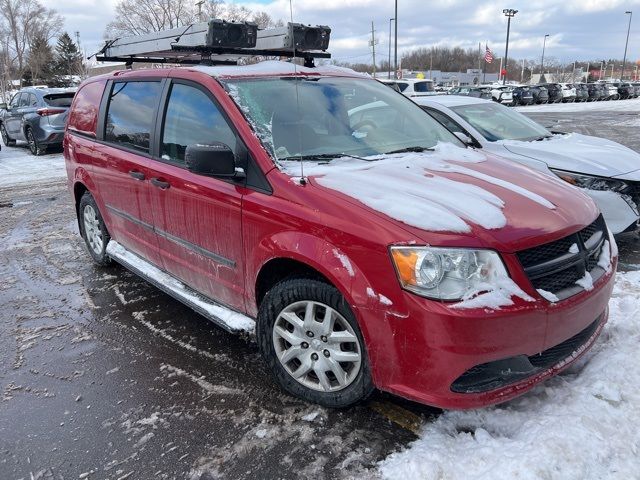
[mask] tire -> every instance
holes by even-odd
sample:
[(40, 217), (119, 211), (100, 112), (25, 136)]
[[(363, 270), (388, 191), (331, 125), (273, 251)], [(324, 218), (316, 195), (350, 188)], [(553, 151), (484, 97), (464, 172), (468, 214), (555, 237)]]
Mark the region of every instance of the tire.
[(31, 153), (35, 156), (40, 156), (46, 153), (46, 146), (39, 145), (36, 140), (30, 127), (25, 128), (25, 137), (28, 143), (29, 149)]
[[(374, 390), (362, 335), (354, 315), (345, 299), (336, 288), (320, 280), (309, 278), (292, 278), (284, 280), (268, 291), (259, 308), (256, 332), (259, 349), (277, 382), (285, 391), (306, 401), (332, 408), (344, 408), (367, 398)], [(332, 327), (316, 320), (327, 314), (327, 306), (331, 311)], [(303, 319), (311, 307), (310, 321), (306, 325)], [(293, 372), (302, 370), (300, 380), (294, 378)], [(332, 337), (337, 340), (339, 336), (346, 340), (339, 342), (331, 341)], [(346, 361), (335, 361), (338, 355)], [(325, 373), (318, 376), (317, 371)]]
[(17, 143), (16, 142), (15, 140), (10, 138), (3, 123), (1, 124), (0, 125), (0, 134), (2, 137), (3, 142), (5, 146), (13, 146)]
[(93, 197), (89, 192), (85, 192), (81, 198), (78, 208), (78, 216), (81, 235), (94, 262), (101, 266), (108, 266), (112, 264), (112, 260), (106, 253), (106, 247), (110, 240), (110, 236), (105, 225), (101, 214)]

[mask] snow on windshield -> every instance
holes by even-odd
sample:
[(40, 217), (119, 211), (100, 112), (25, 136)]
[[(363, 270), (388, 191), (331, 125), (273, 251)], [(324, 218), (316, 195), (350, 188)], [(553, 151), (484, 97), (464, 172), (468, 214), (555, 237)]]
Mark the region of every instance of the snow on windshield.
[[(438, 172), (457, 173), (491, 183), (510, 190), (550, 209), (556, 208), (553, 204), (544, 198), (520, 186), (490, 176), (459, 164), (466, 163), (470, 164), (484, 162), (487, 157), (473, 150), (461, 148), (447, 143), (438, 143), (432, 152), (394, 154), (386, 156), (373, 156), (363, 160), (346, 157), (323, 163), (305, 162), (305, 174), (313, 176), (318, 184), (333, 189), (358, 200), (371, 208), (409, 225), (429, 231), (467, 232), (471, 230), (469, 222), (479, 225), (487, 229), (497, 229), (506, 226), (506, 218), (503, 213), (504, 201), (494, 194), (473, 184), (449, 179)], [(294, 177), (300, 173), (300, 163), (296, 161), (283, 161), (281, 166), (286, 173)]]

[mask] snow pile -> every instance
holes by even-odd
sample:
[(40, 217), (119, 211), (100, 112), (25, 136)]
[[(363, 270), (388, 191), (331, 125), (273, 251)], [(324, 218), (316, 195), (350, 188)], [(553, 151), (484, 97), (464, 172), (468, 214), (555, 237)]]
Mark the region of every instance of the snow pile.
[[(406, 224), (429, 231), (468, 232), (472, 229), (468, 222), (479, 225), (487, 229), (497, 229), (506, 226), (506, 218), (503, 213), (504, 201), (489, 191), (469, 183), (451, 180), (435, 172), (457, 173), (508, 189), (550, 209), (556, 208), (553, 204), (544, 198), (520, 186), (482, 173), (460, 164), (470, 164), (484, 162), (487, 158), (478, 152), (445, 143), (439, 143), (432, 152), (370, 156), (367, 161), (349, 157), (339, 158), (323, 164), (309, 162), (305, 164), (305, 173), (321, 185), (343, 193), (386, 215)], [(283, 161), (280, 165), (284, 172), (292, 176), (300, 175), (300, 163), (293, 161)]]
[(541, 112), (545, 113), (558, 112), (581, 112), (604, 111), (608, 112), (617, 111), (640, 112), (640, 99), (631, 99), (632, 100), (598, 102), (580, 103), (566, 103), (551, 104), (528, 106), (516, 107), (516, 110), (525, 113), (536, 113)]
[(64, 181), (67, 176), (64, 159), (62, 154), (49, 154), (37, 157), (32, 155), (27, 147), (9, 147), (3, 146), (0, 152), (0, 188), (29, 184), (44, 183), (58, 181)]
[(463, 301), (454, 304), (450, 307), (457, 309), (467, 309), (480, 308), (496, 310), (506, 306), (510, 306), (514, 304), (513, 297), (517, 297), (528, 302), (534, 302), (533, 298), (527, 294), (509, 277), (500, 277), (496, 276), (490, 283), (478, 286), (475, 291), (469, 293)]
[(501, 406), (462, 412), (448, 411), (423, 428), (421, 436), (409, 449), (392, 455), (379, 465), (383, 477), (391, 479), (433, 479), (462, 480), (473, 479), (510, 480), (516, 478), (523, 480), (553, 479), (572, 480), (614, 478), (625, 479), (638, 478), (638, 459), (640, 455), (640, 431), (637, 426), (640, 421), (640, 357), (637, 352), (640, 341), (640, 272), (619, 273), (610, 304), (610, 319), (592, 350), (561, 376), (552, 378), (525, 395)]
[(559, 299), (554, 293), (547, 291), (543, 289), (537, 289), (537, 291), (541, 296), (547, 300), (552, 303), (555, 303), (559, 301)]
[(584, 290), (589, 291), (593, 289), (593, 278), (589, 272), (585, 272), (584, 276), (575, 282), (577, 285), (581, 286)]

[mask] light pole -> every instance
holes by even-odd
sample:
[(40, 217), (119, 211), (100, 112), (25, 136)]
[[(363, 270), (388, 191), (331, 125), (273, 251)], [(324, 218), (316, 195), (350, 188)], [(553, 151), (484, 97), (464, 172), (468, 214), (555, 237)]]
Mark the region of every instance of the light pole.
[(624, 72), (626, 65), (626, 59), (627, 51), (629, 36), (632, 17), (632, 11), (627, 11), (624, 13), (629, 15), (629, 19), (627, 35), (626, 39), (624, 55), (622, 69), (621, 76), (620, 80), (622, 81), (624, 76)]
[(391, 39), (391, 35), (392, 21), (396, 20), (394, 19), (396, 18), (390, 18), (389, 21), (389, 31), (388, 44), (389, 42), (388, 49), (388, 79), (392, 78), (391, 77), (391, 43), (392, 43)]
[(503, 85), (506, 84), (508, 71), (508, 50), (509, 44), (510, 26), (511, 18), (514, 17), (518, 10), (510, 9), (503, 9), (503, 13), (508, 19), (507, 35), (506, 40), (505, 57), (504, 64), (505, 74), (503, 78)]
[(397, 80), (398, 77), (398, 72), (397, 49), (398, 26), (398, 0), (395, 0), (395, 8), (394, 25), (395, 23), (394, 34), (394, 75)]
[(202, 6), (205, 2), (206, 4), (205, 0), (201, 0), (195, 3), (195, 4), (198, 8), (198, 21), (202, 22)]
[(544, 73), (544, 60), (546, 43), (546, 39), (550, 36), (549, 34), (545, 34), (543, 41), (543, 48), (541, 62), (541, 80)]

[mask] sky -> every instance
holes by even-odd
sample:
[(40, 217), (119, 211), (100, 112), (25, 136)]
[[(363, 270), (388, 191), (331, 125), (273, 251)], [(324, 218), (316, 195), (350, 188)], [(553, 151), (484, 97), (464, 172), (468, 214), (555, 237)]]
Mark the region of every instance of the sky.
[[(517, 8), (518, 12), (512, 20), (509, 47), (509, 57), (535, 60), (541, 57), (544, 34), (549, 34), (546, 44), (545, 58), (553, 57), (564, 62), (595, 59), (623, 58), (629, 16), (623, 12), (636, 9), (636, 18), (632, 20), (627, 59), (633, 62), (640, 60), (640, 0), (543, 0), (525, 1), (442, 0), (436, 1), (414, 0), (398, 0), (398, 53), (425, 46), (456, 46), (478, 48), (478, 44), (487, 42), (497, 57), (503, 56), (506, 36), (506, 19), (502, 13), (503, 8)], [(300, 23), (329, 25), (332, 29), (330, 49), (334, 59), (347, 62), (371, 62), (371, 50), (368, 44), (371, 36), (371, 22), (374, 22), (378, 42), (377, 55), (380, 60), (388, 55), (389, 19), (394, 16), (394, 0), (293, 0), (293, 20)], [(82, 47), (89, 54), (94, 53), (103, 43), (105, 26), (113, 17), (116, 0), (42, 0), (45, 5), (56, 10), (65, 17), (66, 28), (72, 36), (79, 30)], [(289, 0), (255, 0), (250, 2), (230, 1), (257, 11), (262, 9), (277, 19), (290, 20)]]

